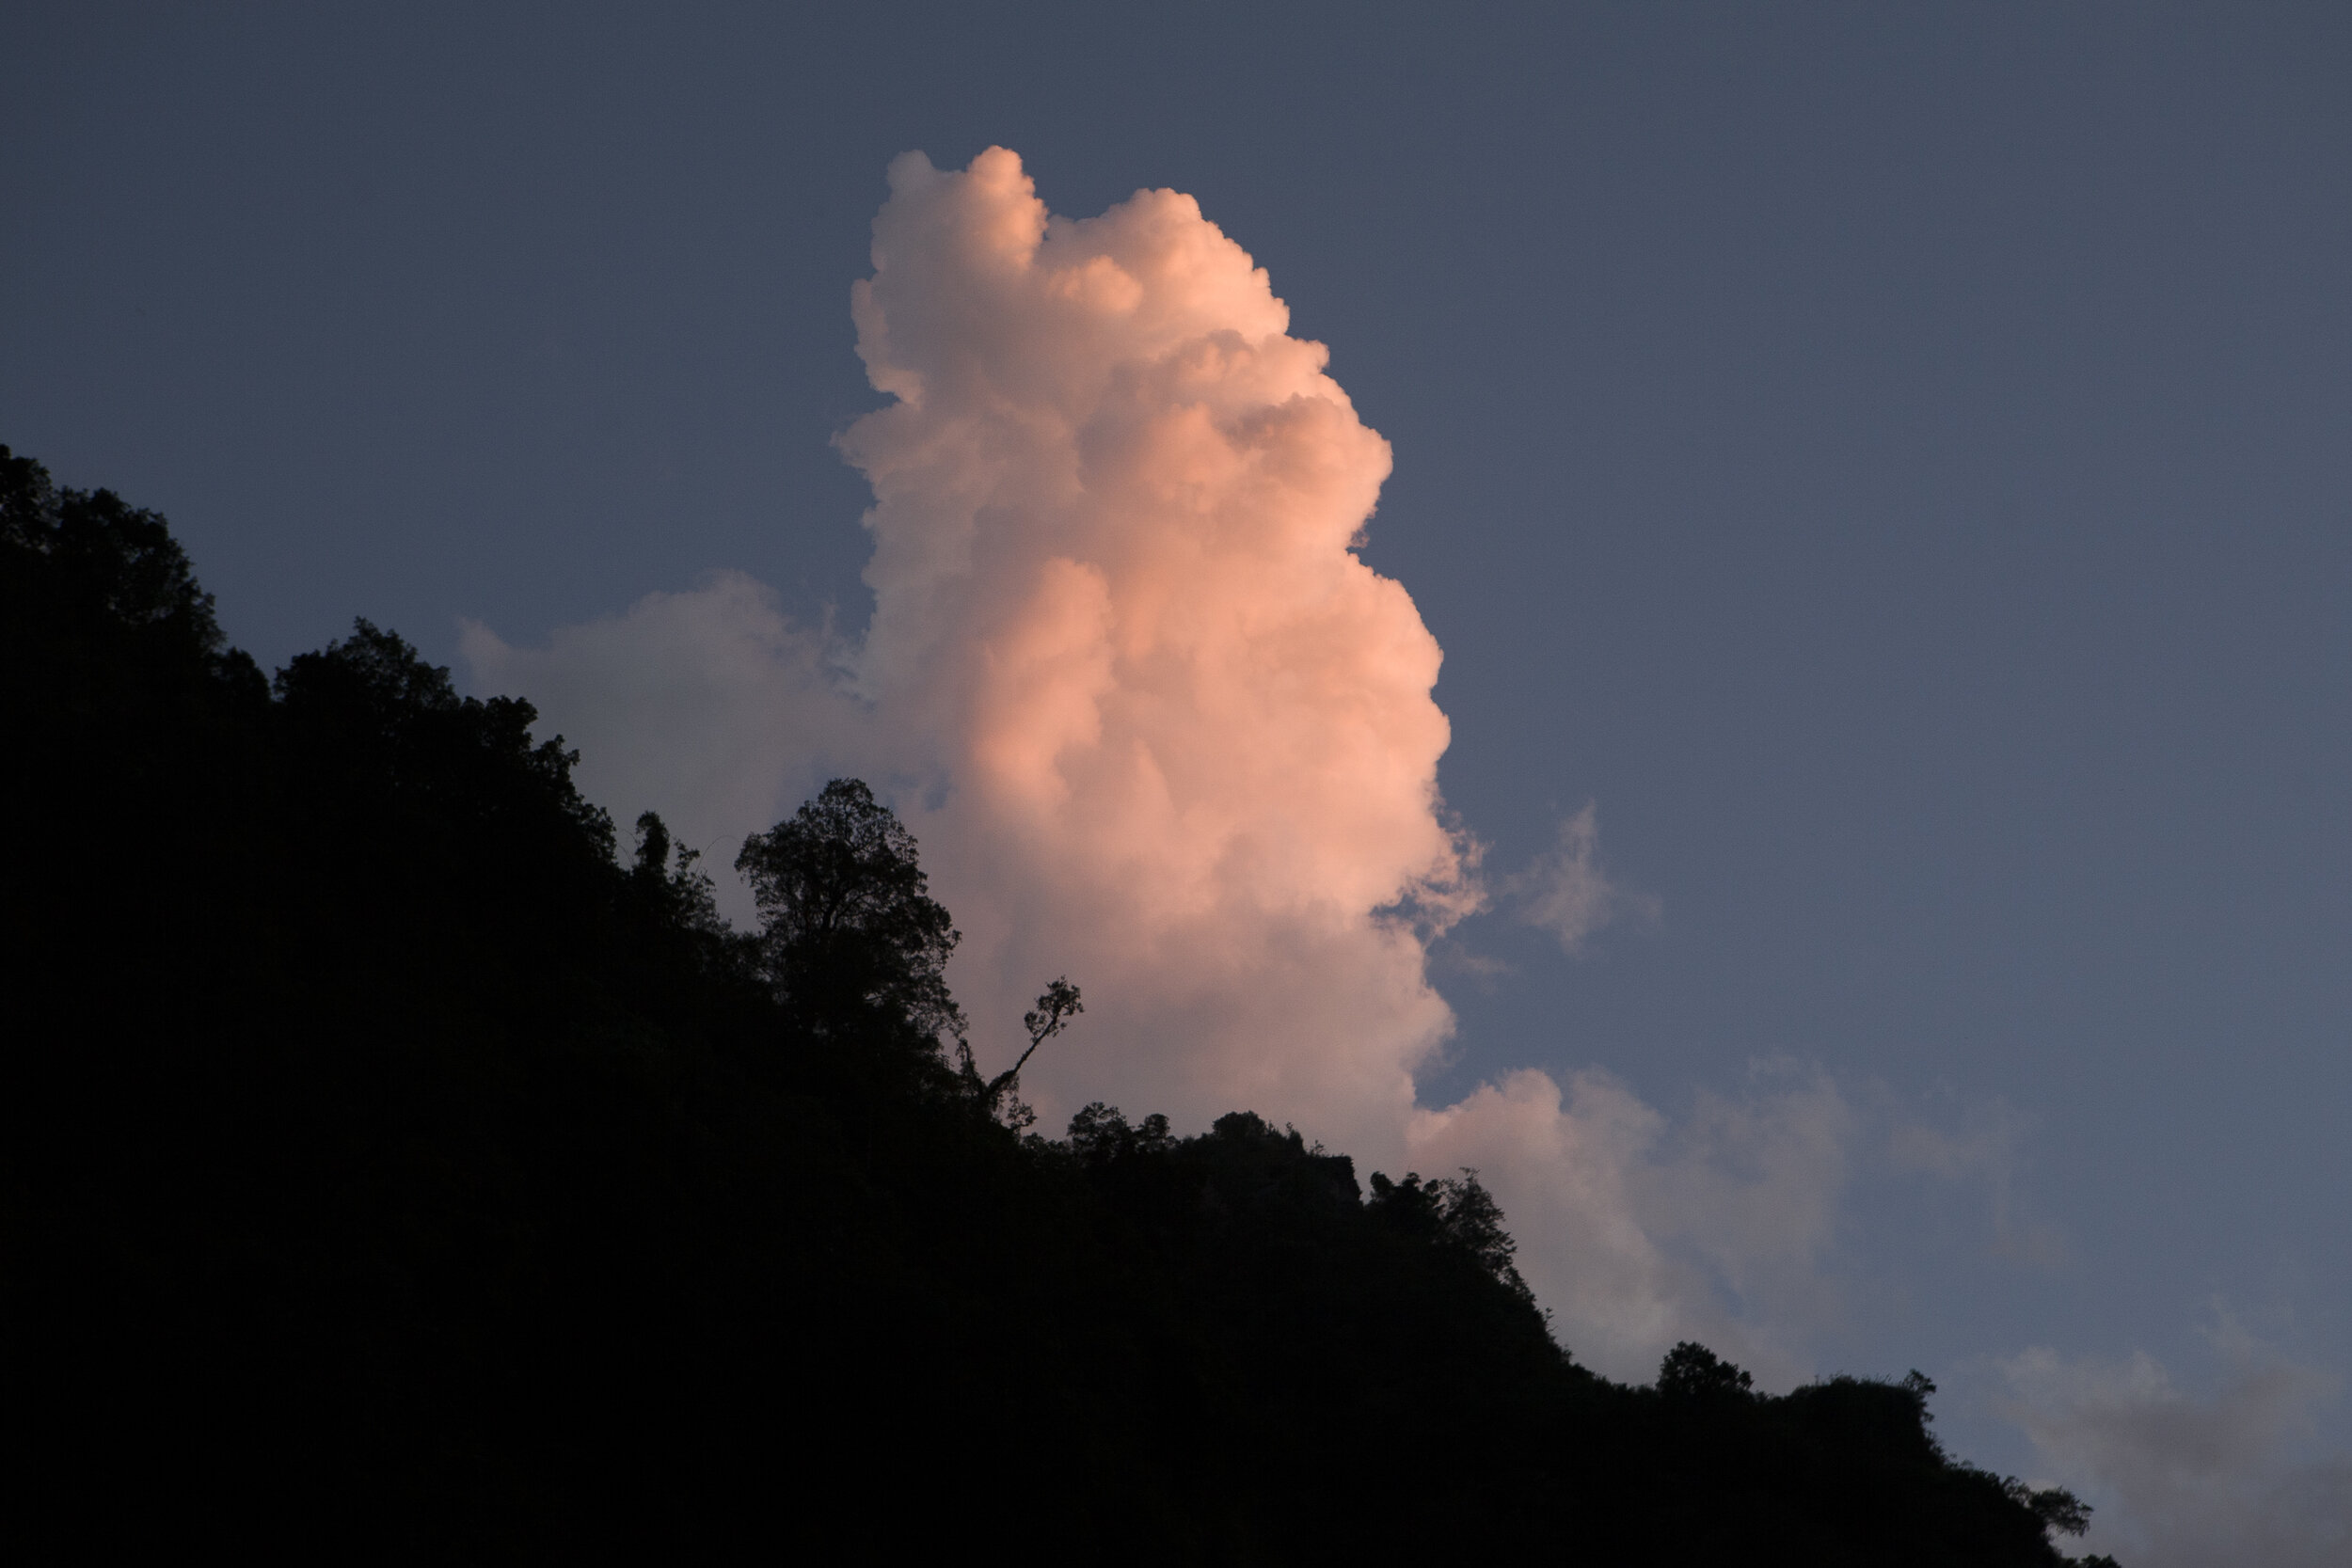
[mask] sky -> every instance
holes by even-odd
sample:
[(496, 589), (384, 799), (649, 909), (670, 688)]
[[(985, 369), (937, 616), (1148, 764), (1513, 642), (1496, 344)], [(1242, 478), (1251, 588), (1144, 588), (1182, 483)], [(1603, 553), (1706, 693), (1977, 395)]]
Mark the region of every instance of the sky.
[(2098, 1508), (2089, 1544), (2137, 1564), (2344, 1561), (2352, 1503), (2352, 14), (2334, 7), (887, 8), (408, 7), (392, 15), (39, 4), (12, 7), (0, 129), (0, 442), (170, 516), (234, 640), (276, 664), (369, 616), (480, 689), (529, 695), (585, 752), (582, 779), (624, 821), (656, 804), (718, 862), (839, 768), (873, 776), (914, 826), (967, 943), (952, 973), (985, 1055), (1056, 972), (1088, 988), (1088, 1016), (1024, 1080), (1048, 1117), (1099, 1097), (1191, 1127), (1242, 1101), (1382, 1169), (1477, 1164), (1502, 1200), (1562, 1341), (1612, 1375), (1645, 1378), (1674, 1337), (1702, 1337), (1780, 1387), (1832, 1370), (1934, 1377), (1939, 1432), (1967, 1458), (2079, 1491)]

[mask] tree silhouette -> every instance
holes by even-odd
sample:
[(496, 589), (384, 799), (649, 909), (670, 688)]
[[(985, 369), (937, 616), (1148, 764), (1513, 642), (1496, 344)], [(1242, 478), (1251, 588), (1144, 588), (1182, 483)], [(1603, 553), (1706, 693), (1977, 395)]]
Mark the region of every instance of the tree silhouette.
[(765, 927), (760, 954), (781, 995), (811, 1027), (832, 1031), (852, 1017), (903, 1021), (922, 1038), (961, 1037), (966, 1023), (945, 981), (944, 969), (960, 938), (946, 910), (930, 898), (914, 837), (861, 780), (834, 780), (790, 818), (746, 841), (735, 865), (750, 883)]
[(1036, 1120), (1035, 1112), (1018, 1098), (1018, 1074), (1043, 1041), (1061, 1032), (1073, 1018), (1084, 1011), (1080, 990), (1064, 977), (1057, 977), (1038, 998), (1035, 1008), (1023, 1016), (1030, 1042), (1014, 1064), (980, 1087), (968, 1044), (958, 1040), (959, 1066), (962, 1078), (977, 1089), (977, 1098), (992, 1116), (1000, 1117), (1016, 1132), (1025, 1132)]
[(1074, 1114), (1067, 1131), (1068, 1146), (1086, 1162), (1096, 1164), (1125, 1158), (1167, 1154), (1178, 1147), (1165, 1114), (1148, 1115), (1140, 1124), (1132, 1127), (1120, 1110), (1094, 1101)]
[(1409, 1171), (1400, 1182), (1375, 1172), (1371, 1179), (1373, 1211), (1386, 1225), (1405, 1234), (1440, 1241), (1462, 1251), (1521, 1301), (1533, 1303), (1533, 1292), (1516, 1268), (1516, 1242), (1504, 1227), (1502, 1212), (1471, 1167), (1463, 1167), (1459, 1178), (1427, 1180)]
[(1748, 1371), (1720, 1358), (1705, 1346), (1689, 1340), (1676, 1344), (1662, 1359), (1655, 1386), (1661, 1394), (1671, 1399), (1701, 1401), (1749, 1398), (1753, 1393), (1753, 1377)]

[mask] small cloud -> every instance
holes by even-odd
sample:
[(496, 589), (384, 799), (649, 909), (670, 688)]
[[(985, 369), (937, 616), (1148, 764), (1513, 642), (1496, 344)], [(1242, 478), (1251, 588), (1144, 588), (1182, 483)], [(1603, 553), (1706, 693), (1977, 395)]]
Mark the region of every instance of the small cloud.
[(1529, 1068), (1484, 1085), (1454, 1105), (1413, 1113), (1407, 1153), (1423, 1170), (1476, 1166), (1502, 1203), (1520, 1243), (1519, 1264), (1580, 1362), (1613, 1376), (1645, 1382), (1666, 1348), (1679, 1339), (1699, 1338), (1749, 1367), (1769, 1386), (1792, 1386), (1813, 1370), (1801, 1341), (1808, 1327), (1835, 1320), (1843, 1309), (1833, 1254), (1861, 1120), (1854, 1107), (1824, 1075), (1789, 1070), (1734, 1098), (1702, 1091), (1688, 1117), (1669, 1118), (1610, 1073), (1593, 1069), (1561, 1078)]
[(1550, 932), (1566, 954), (1577, 956), (1591, 936), (1613, 923), (1628, 919), (1653, 926), (1661, 915), (1661, 904), (1655, 895), (1629, 890), (1609, 877), (1600, 863), (1596, 803), (1588, 801), (1581, 810), (1562, 822), (1555, 846), (1502, 884), (1504, 895), (1518, 904), (1519, 920)]
[(2047, 1348), (2029, 1349), (1997, 1366), (2007, 1386), (2007, 1409), (2062, 1482), (2089, 1494), (2097, 1509), (2086, 1546), (2124, 1555), (2137, 1568), (2181, 1568), (2217, 1563), (2340, 1564), (2352, 1555), (2352, 1454), (2310, 1452), (2315, 1412), (2336, 1395), (2339, 1380), (2322, 1369), (2297, 1362), (2250, 1335), (2217, 1303), (2207, 1337), (2224, 1367), (2218, 1385), (2201, 1396), (2181, 1388), (2164, 1364), (2143, 1351), (2118, 1361), (2065, 1357)]
[[(544, 647), (514, 647), (480, 622), (461, 621), (459, 645), (474, 692), (523, 695), (539, 708), (541, 738), (559, 734), (581, 754), (576, 777), (584, 793), (627, 823), (646, 808), (660, 812), (681, 844), (732, 844), (771, 823), (823, 783), (831, 757), (862, 751), (865, 720), (834, 663), (839, 649), (829, 624), (803, 626), (786, 617), (771, 590), (740, 572), (718, 571), (686, 591), (650, 593), (621, 613), (557, 629)], [(754, 917), (748, 891), (732, 876), (719, 876), (719, 894), (723, 911), (739, 922)], [(732, 855), (708, 863), (722, 869)]]
[(2047, 1262), (2059, 1251), (2056, 1234), (2019, 1216), (2030, 1204), (2034, 1119), (1996, 1100), (1950, 1105), (1931, 1123), (1919, 1106), (1871, 1082), (1842, 1083), (1799, 1055), (1778, 1053), (1753, 1056), (1737, 1081), (1698, 1088), (1686, 1111), (1675, 1115), (1645, 1100), (1630, 1084), (1598, 1069), (1559, 1074), (1528, 1068), (1482, 1084), (1454, 1104), (1413, 1112), (1406, 1156), (1423, 1170), (1474, 1166), (1501, 1203), (1520, 1246), (1518, 1264), (1580, 1362), (1613, 1377), (1645, 1382), (1672, 1343), (1694, 1338), (1745, 1365), (1768, 1386), (1788, 1386), (1822, 1370), (1815, 1357), (1826, 1336), (1845, 1325), (1855, 1291), (1876, 1291), (1851, 1196), (1899, 1171), (1989, 1196), (1991, 1250)]

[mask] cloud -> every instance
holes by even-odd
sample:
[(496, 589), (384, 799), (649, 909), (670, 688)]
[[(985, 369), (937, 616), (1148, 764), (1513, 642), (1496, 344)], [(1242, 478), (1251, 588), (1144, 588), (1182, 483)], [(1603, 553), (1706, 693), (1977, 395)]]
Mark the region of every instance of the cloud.
[[(1486, 902), (1476, 842), (1447, 815), (1437, 783), (1450, 727), (1432, 697), (1441, 654), (1406, 591), (1356, 554), (1391, 461), (1250, 257), (1179, 193), (1143, 190), (1093, 219), (1050, 216), (1016, 156), (993, 148), (959, 173), (899, 158), (851, 308), (870, 380), (895, 401), (851, 425), (838, 446), (870, 481), (872, 621), (854, 644), (788, 622), (758, 583), (728, 572), (524, 649), (471, 626), (463, 643), (477, 687), (524, 692), (583, 752), (583, 785), (625, 820), (650, 804), (723, 866), (733, 839), (765, 828), (833, 773), (863, 775), (895, 802), (965, 939), (949, 971), (984, 1067), (1010, 1065), (1025, 1006), (1056, 974), (1084, 986), (1087, 1018), (1030, 1064), (1023, 1086), (1051, 1125), (1095, 1098), (1196, 1127), (1234, 1107), (1294, 1122), (1373, 1169), (1482, 1167), (1520, 1241), (1523, 1268), (1578, 1354), (1610, 1373), (1645, 1379), (1675, 1339), (1700, 1337), (1783, 1383), (1809, 1371), (1798, 1334), (1836, 1310), (1824, 1272), (1860, 1121), (1826, 1079), (1767, 1073), (1740, 1099), (1706, 1095), (1677, 1126), (1607, 1074), (1513, 1073), (1447, 1108), (1418, 1107), (1414, 1081), (1454, 1033), (1454, 1014), (1429, 980), (1433, 944)], [(1570, 950), (1607, 920), (1652, 908), (1602, 874), (1590, 806), (1508, 891)]]
[(1503, 883), (1503, 892), (1518, 905), (1518, 915), (1524, 923), (1550, 931), (1565, 954), (1578, 955), (1590, 936), (1622, 917), (1655, 923), (1662, 908), (1656, 896), (1629, 891), (1607, 877), (1599, 862), (1597, 804), (1590, 802), (1562, 822), (1556, 845)]
[(2217, 1306), (2209, 1338), (2223, 1367), (2218, 1385), (2201, 1396), (2181, 1389), (2164, 1365), (2143, 1352), (2122, 1360), (2069, 1359), (2047, 1348), (2030, 1349), (1997, 1365), (2007, 1391), (2006, 1407), (2059, 1481), (2081, 1492), (2097, 1509), (2086, 1548), (2122, 1555), (2137, 1568), (2211, 1568), (2248, 1561), (2281, 1566), (2340, 1564), (2352, 1558), (2352, 1454), (2311, 1452), (2315, 1411), (2335, 1397), (2339, 1380), (2317, 1368), (2296, 1362), (2249, 1334)]
[(1893, 1170), (1928, 1175), (1948, 1181), (1980, 1185), (1990, 1202), (1994, 1251), (2010, 1259), (2052, 1267), (2067, 1257), (2065, 1239), (2057, 1227), (2029, 1215), (2020, 1193), (2020, 1146), (2035, 1128), (2034, 1120), (2000, 1100), (1989, 1100), (1968, 1107), (1959, 1127), (1947, 1129), (1911, 1120), (1899, 1120), (1889, 1132), (1886, 1152)]
[(1391, 459), (1327, 370), (1323, 345), (1295, 339), (1265, 273), (1184, 195), (1145, 190), (1094, 219), (1051, 217), (1014, 154), (997, 149), (957, 174), (913, 154), (898, 160), (852, 311), (871, 381), (899, 400), (852, 425), (839, 444), (872, 484), (874, 620), (851, 661), (856, 689), (883, 717), (909, 788), (898, 798), (967, 942), (953, 973), (984, 1056), (1012, 1050), (1014, 1019), (1043, 978), (1067, 971), (1088, 989), (1092, 1037), (1037, 1062), (1024, 1085), (1049, 1117), (1112, 1091), (1197, 1120), (1241, 1103), (1313, 1125), (1336, 1144), (1395, 1148), (1417, 1069), (1453, 1029), (1453, 1014), (1424, 976), (1422, 932), (1398, 908), (1440, 925), (1474, 901), (1461, 842), (1442, 818), (1436, 772), (1450, 729), (1431, 696), (1441, 655), (1405, 590), (1355, 555)]
[(1815, 1074), (1737, 1100), (1705, 1092), (1678, 1129), (1608, 1073), (1577, 1072), (1564, 1087), (1548, 1073), (1524, 1069), (1447, 1108), (1416, 1111), (1408, 1132), (1413, 1157), (1430, 1171), (1472, 1164), (1504, 1199), (1515, 1233), (1536, 1243), (1523, 1248), (1522, 1269), (1580, 1360), (1612, 1375), (1646, 1382), (1664, 1348), (1685, 1338), (1704, 1340), (1778, 1386), (1799, 1381), (1813, 1369), (1790, 1332), (1820, 1324), (1837, 1309), (1824, 1269), (1863, 1119), (1834, 1084)]
[[(689, 593), (650, 593), (623, 614), (556, 631), (546, 649), (513, 648), (479, 622), (461, 624), (460, 649), (478, 689), (529, 693), (551, 728), (582, 754), (578, 775), (584, 793), (613, 809), (625, 828), (642, 809), (660, 810), (680, 842), (708, 851), (715, 868), (727, 865), (744, 833), (760, 831), (822, 784), (828, 760), (870, 752), (864, 713), (842, 693), (827, 632), (794, 626), (778, 610), (772, 592), (740, 572), (714, 572)], [(749, 914), (747, 895), (730, 913)], [(721, 876), (722, 890), (736, 892), (732, 878)]]

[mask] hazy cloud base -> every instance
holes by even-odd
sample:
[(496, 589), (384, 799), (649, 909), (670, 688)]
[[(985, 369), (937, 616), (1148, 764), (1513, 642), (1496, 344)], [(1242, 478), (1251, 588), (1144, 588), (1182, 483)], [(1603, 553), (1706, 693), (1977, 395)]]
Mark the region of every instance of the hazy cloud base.
[(2209, 1565), (2255, 1562), (2297, 1568), (2352, 1561), (2352, 1455), (2312, 1452), (2313, 1415), (2338, 1395), (2337, 1379), (2317, 1368), (2297, 1362), (2251, 1335), (2217, 1306), (2207, 1335), (2222, 1369), (2214, 1387), (2198, 1394), (2180, 1388), (2164, 1364), (2143, 1352), (2117, 1361), (2065, 1357), (2047, 1348), (2031, 1349), (1997, 1364), (2009, 1412), (2027, 1432), (2043, 1462), (2096, 1505), (2089, 1546), (2117, 1555), (2136, 1568), (2205, 1568)]

